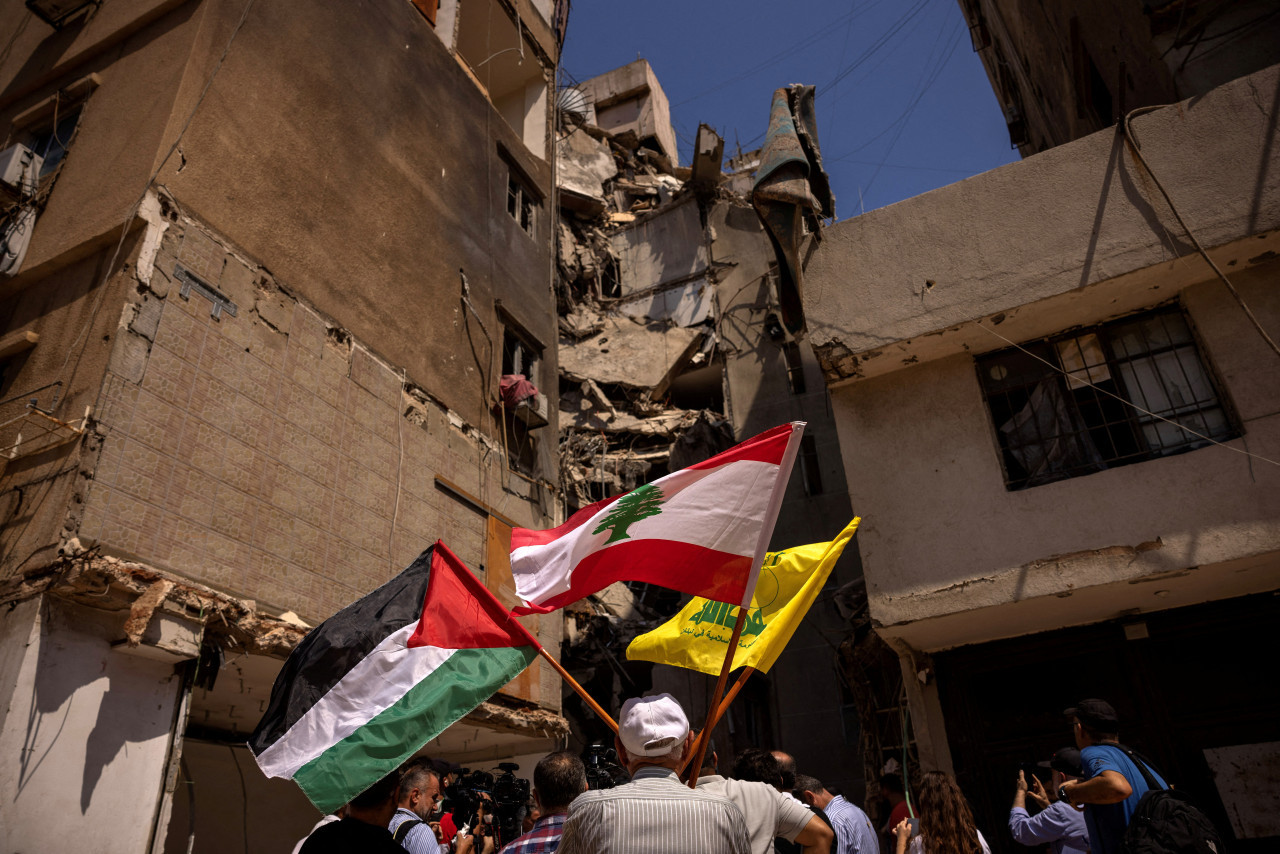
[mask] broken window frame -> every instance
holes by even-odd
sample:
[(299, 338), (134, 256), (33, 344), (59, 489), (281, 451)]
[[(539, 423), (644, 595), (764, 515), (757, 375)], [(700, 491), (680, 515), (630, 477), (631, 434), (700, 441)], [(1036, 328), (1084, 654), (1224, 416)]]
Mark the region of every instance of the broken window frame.
[[(1175, 455), (1241, 436), (1240, 424), (1198, 341), (1189, 318), (1175, 302), (1094, 326), (1077, 328), (977, 357), (975, 367), (997, 444), (1006, 490), (1016, 491), (1123, 466)], [(1134, 407), (1181, 423), (1209, 439), (1198, 437)]]
[(508, 175), (505, 206), (507, 213), (530, 238), (537, 239), (538, 222), (541, 218), (542, 194), (536, 189), (534, 184), (515, 161), (514, 156), (500, 143), (498, 147), (500, 156), (507, 167)]
[[(502, 336), (502, 358), (499, 375), (520, 373), (544, 395), (539, 374), (543, 363), (544, 347), (499, 301), (495, 301), (495, 309), (501, 322)], [(508, 467), (511, 471), (529, 478), (538, 478), (540, 453), (539, 441), (532, 428), (517, 416), (515, 410), (508, 408), (498, 400), (503, 412), (502, 424), (504, 447)]]

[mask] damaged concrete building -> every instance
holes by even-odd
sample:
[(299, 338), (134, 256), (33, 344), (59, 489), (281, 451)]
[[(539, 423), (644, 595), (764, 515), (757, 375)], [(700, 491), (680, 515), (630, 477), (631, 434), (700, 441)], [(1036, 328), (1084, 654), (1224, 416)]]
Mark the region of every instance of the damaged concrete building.
[[(149, 851), (287, 850), (318, 818), (292, 782), (263, 779), (242, 742), (257, 722), (283, 658), (308, 628), (391, 577), (440, 537), (504, 600), (513, 601), (507, 554), (510, 526), (550, 527), (562, 519), (555, 434), (547, 416), (558, 408), (551, 162), (555, 75), (568, 4), (541, 0), (385, 0), (297, 5), (277, 0), (140, 0), (57, 3), (2, 0), (0, 14), (9, 31), (0, 58), (0, 187), (4, 209), (0, 284), (0, 745), (11, 758), (0, 772), (0, 847), (7, 851)], [(429, 754), (475, 766), (513, 758), (523, 774), (567, 733), (557, 676), (538, 664), (427, 747)], [(528, 623), (549, 649), (560, 645), (561, 620), (537, 617)], [(517, 400), (502, 396), (511, 379), (524, 384)]]
[(1107, 697), (1119, 711), (1122, 739), (1148, 755), (1211, 815), (1235, 852), (1275, 851), (1280, 827), (1274, 778), (1280, 768), (1280, 672), (1273, 654), (1280, 585), (1280, 257), (1279, 24), (1269, 3), (1028, 4), (998, 0), (962, 0), (975, 42), (1026, 159), (829, 227), (808, 261), (803, 306), (833, 405), (852, 502), (866, 518), (859, 537), (872, 626), (897, 655), (920, 766), (954, 771), (995, 851), (1023, 850), (1002, 833), (1018, 763), (1043, 760), (1072, 738), (1061, 711), (1083, 697)]
[[(757, 156), (735, 157), (726, 175), (722, 139), (708, 126), (699, 127), (690, 166), (680, 166), (664, 92), (646, 61), (640, 60), (563, 91), (556, 177), (559, 193), (558, 272), (561, 476), (569, 512), (692, 464), (781, 422), (809, 422), (773, 539), (773, 549), (831, 539), (852, 516), (827, 396), (811, 348), (784, 327), (777, 257), (749, 197)], [(853, 793), (862, 791), (861, 735), (849, 692), (840, 682), (833, 651), (846, 627), (833, 592), (860, 577), (855, 555), (839, 564), (827, 589), (771, 674), (753, 677), (717, 734), (724, 762), (746, 746), (768, 746), (793, 752), (804, 770)], [(624, 660), (628, 642), (675, 612), (680, 594), (637, 586), (612, 590), (569, 609), (564, 660), (599, 700), (622, 698), (651, 690), (671, 690), (701, 718), (710, 686), (700, 673)], [(565, 709), (582, 739), (605, 738), (606, 732), (568, 696)]]

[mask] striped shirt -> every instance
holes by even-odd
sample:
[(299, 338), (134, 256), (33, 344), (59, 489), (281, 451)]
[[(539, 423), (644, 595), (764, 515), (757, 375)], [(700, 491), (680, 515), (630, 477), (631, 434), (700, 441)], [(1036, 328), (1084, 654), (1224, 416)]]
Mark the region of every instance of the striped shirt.
[(825, 806), (825, 811), (834, 829), (836, 836), (836, 844), (833, 854), (878, 854), (880, 849), (878, 838), (867, 815), (861, 809), (847, 801), (843, 796), (837, 795)]
[(672, 769), (647, 765), (638, 770), (630, 783), (611, 789), (588, 791), (571, 803), (558, 854), (751, 854), (745, 821), (740, 809), (724, 797), (684, 786)]

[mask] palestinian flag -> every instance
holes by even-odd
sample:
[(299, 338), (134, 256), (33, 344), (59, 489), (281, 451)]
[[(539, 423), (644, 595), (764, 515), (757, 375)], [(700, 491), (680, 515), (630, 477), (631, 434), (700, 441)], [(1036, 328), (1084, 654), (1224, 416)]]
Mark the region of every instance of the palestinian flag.
[(536, 655), (540, 646), (444, 544), (438, 541), (397, 577), (320, 624), (295, 648), (276, 679), (268, 708), (248, 744), (265, 776), (292, 778), (316, 807), (326, 814), (342, 806), (395, 768), (523, 671)]
[(776, 427), (711, 458), (665, 476), (625, 494), (596, 502), (578, 511), (559, 527), (542, 531), (514, 528), (511, 537), (511, 564), (517, 595), (525, 602), (512, 610), (514, 614), (545, 613), (580, 599), (618, 581), (640, 581), (723, 602), (749, 606), (805, 424), (796, 422)]

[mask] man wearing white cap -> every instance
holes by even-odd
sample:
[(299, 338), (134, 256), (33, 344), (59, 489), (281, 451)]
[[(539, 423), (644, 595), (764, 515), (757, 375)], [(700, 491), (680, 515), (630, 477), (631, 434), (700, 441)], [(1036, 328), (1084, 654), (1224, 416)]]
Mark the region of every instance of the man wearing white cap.
[(746, 823), (740, 809), (724, 797), (684, 786), (676, 773), (693, 742), (687, 717), (677, 701), (666, 694), (626, 700), (618, 719), (619, 731), (614, 743), (620, 760), (632, 775), (632, 782), (611, 789), (588, 791), (574, 800), (569, 810), (558, 854), (606, 854), (644, 850), (675, 854), (750, 854)]

